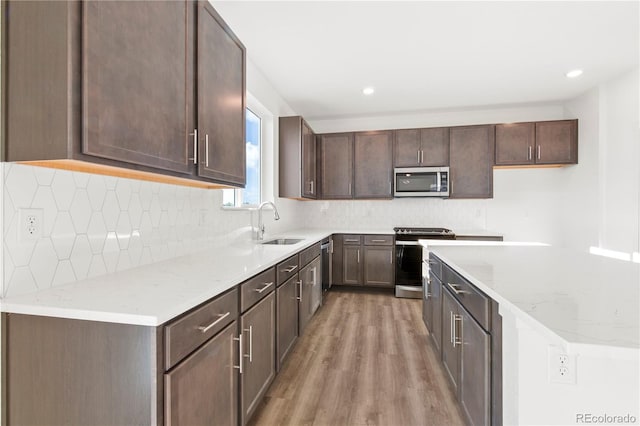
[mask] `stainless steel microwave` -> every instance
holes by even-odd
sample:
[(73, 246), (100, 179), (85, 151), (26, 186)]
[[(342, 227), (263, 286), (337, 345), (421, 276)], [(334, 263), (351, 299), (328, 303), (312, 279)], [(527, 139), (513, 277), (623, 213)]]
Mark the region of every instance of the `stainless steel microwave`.
[(449, 167), (417, 167), (413, 168), (394, 168), (394, 197), (449, 197)]

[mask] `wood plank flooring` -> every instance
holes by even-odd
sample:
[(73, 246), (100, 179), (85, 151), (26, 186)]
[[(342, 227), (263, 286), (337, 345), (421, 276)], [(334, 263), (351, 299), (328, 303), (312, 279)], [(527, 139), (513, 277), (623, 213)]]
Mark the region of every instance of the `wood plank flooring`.
[(427, 339), (427, 331), (422, 321), (422, 300), (396, 298), (390, 293), (379, 293), (338, 290), (329, 292), (324, 303), (307, 327), (249, 424), (254, 426), (271, 425), (454, 425), (463, 424), (462, 417), (435, 353)]

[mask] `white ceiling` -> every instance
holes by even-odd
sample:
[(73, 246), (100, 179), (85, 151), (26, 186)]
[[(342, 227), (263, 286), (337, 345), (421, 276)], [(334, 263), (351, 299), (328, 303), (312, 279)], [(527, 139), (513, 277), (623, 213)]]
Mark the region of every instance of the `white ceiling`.
[[(637, 65), (639, 53), (639, 1), (582, 1), (492, 2), (424, 1), (420, 2), (370, 1), (213, 1), (214, 6), (244, 43), (249, 57), (293, 109), (308, 119), (333, 118), (445, 109), (555, 101), (571, 98), (608, 79)], [(567, 79), (564, 73), (575, 68), (584, 68), (584, 74), (575, 80)], [(368, 98), (361, 93), (365, 86), (374, 86), (377, 92)]]

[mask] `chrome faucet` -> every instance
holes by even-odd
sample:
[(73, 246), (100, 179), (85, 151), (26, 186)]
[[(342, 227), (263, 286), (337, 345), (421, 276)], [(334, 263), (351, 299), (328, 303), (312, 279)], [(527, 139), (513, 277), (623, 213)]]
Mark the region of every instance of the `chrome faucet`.
[(262, 210), (264, 206), (270, 205), (274, 211), (274, 219), (279, 221), (280, 217), (276, 207), (274, 203), (270, 201), (265, 201), (260, 204), (257, 209), (258, 213), (258, 228), (256, 234), (256, 240), (263, 240), (264, 236), (265, 228), (263, 221), (262, 214)]

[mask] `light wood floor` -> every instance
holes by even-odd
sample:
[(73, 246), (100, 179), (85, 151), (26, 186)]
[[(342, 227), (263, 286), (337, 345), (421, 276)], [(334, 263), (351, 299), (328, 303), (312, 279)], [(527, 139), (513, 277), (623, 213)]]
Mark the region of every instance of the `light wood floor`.
[(392, 426), (419, 425), (452, 425), (463, 424), (461, 415), (435, 353), (427, 339), (427, 331), (422, 321), (422, 301), (414, 299), (399, 299), (388, 293), (368, 293), (339, 290), (329, 292), (325, 299), (325, 303), (315, 315), (286, 362), (251, 421), (252, 426), (273, 425), (386, 425)]

